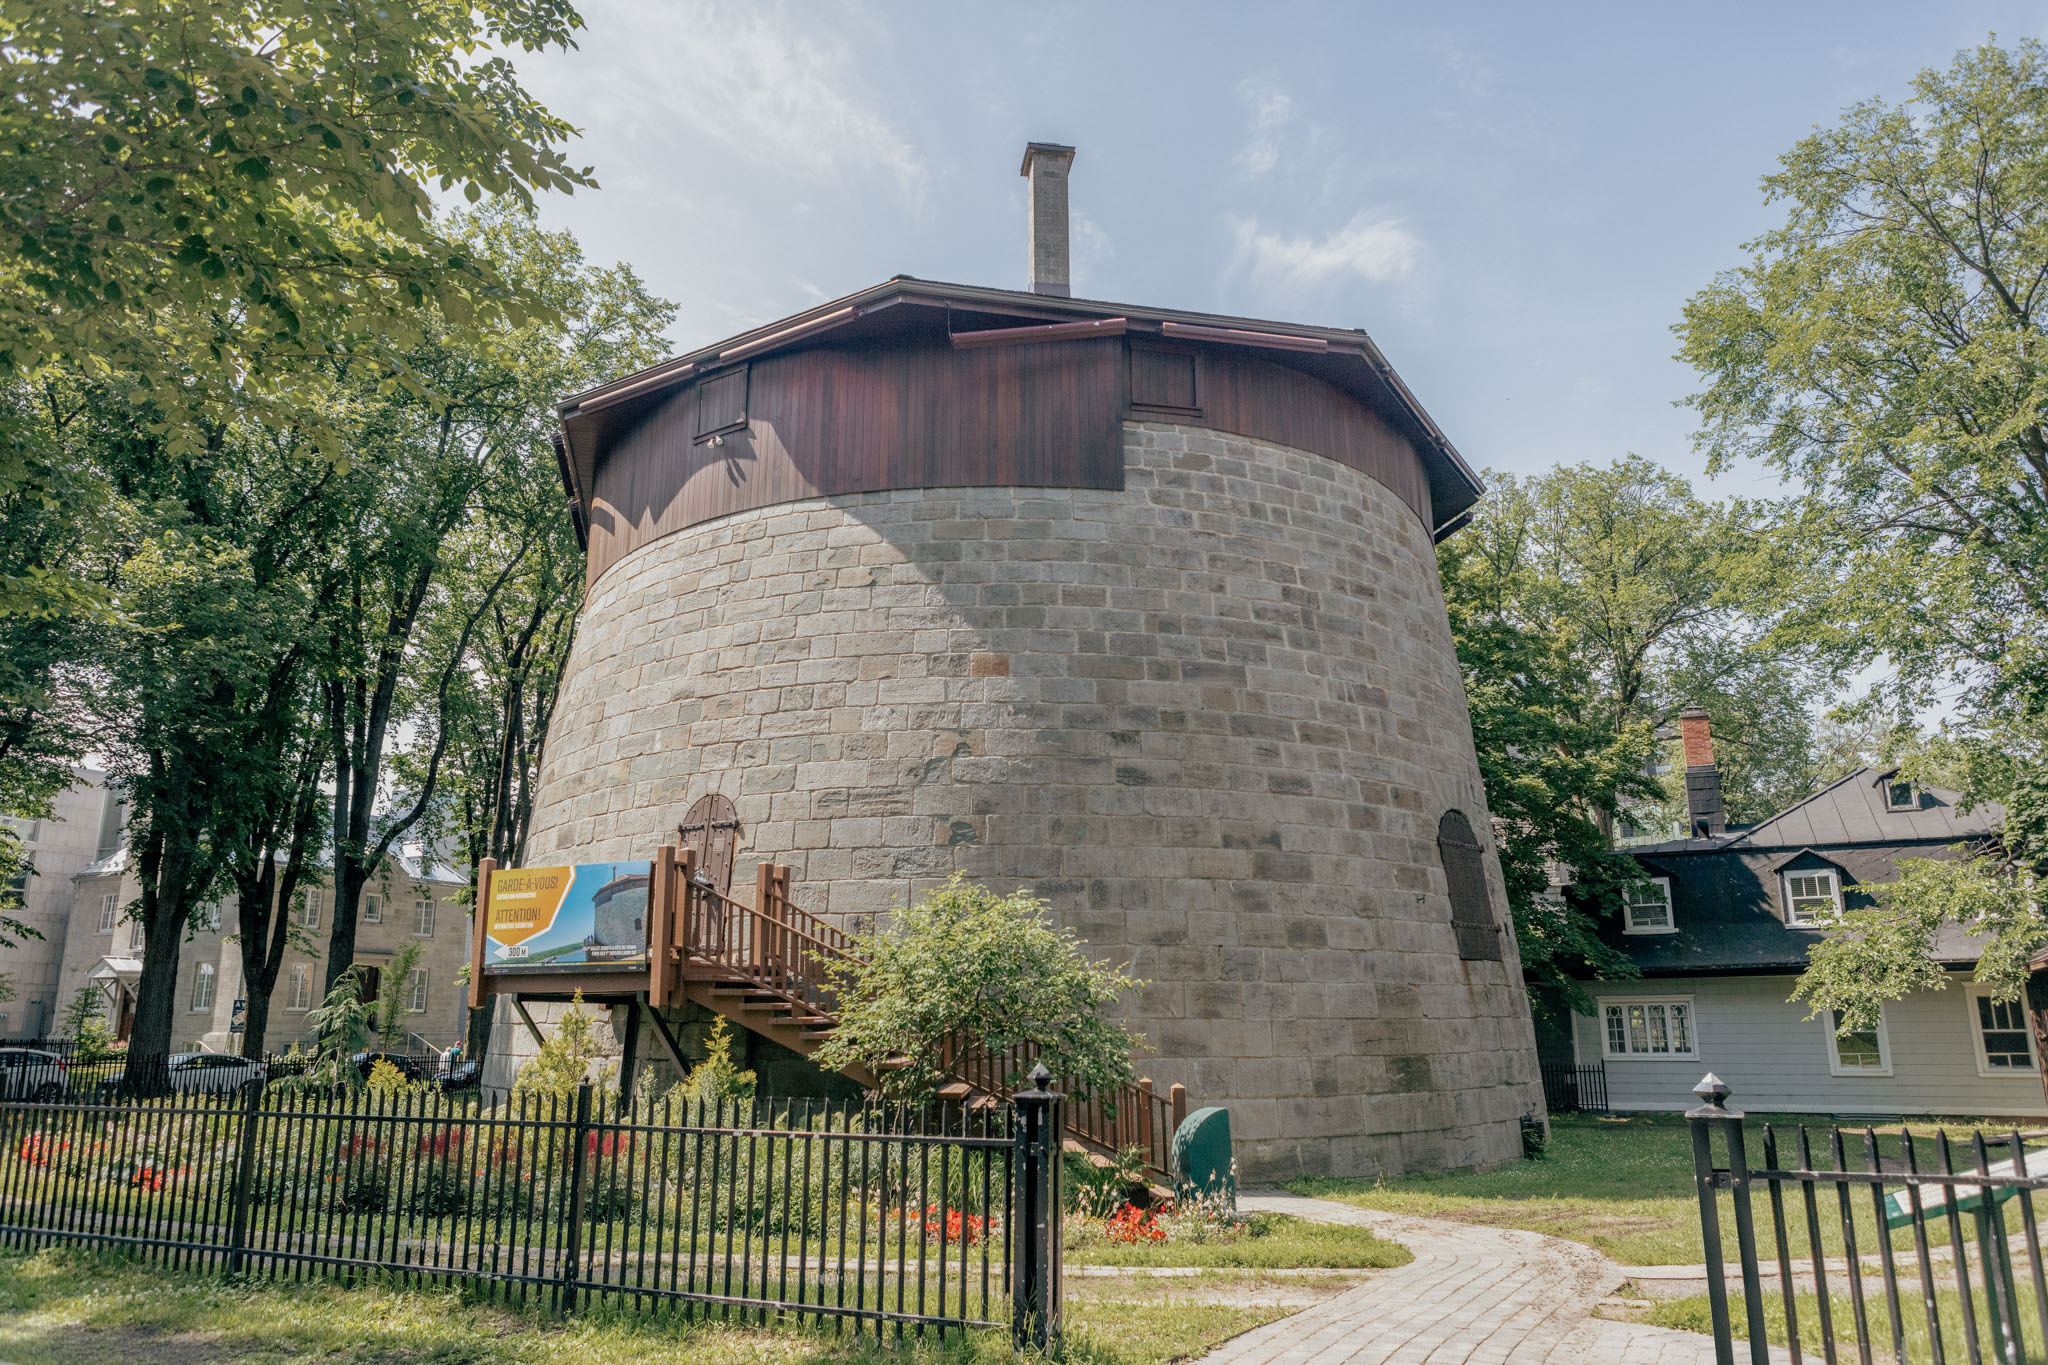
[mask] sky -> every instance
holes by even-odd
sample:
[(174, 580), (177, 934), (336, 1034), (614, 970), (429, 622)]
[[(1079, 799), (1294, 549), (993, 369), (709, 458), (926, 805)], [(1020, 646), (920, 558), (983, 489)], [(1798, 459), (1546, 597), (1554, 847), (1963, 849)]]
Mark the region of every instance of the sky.
[(1072, 143), (1075, 294), (1088, 298), (1367, 330), (1472, 465), (1520, 473), (1638, 453), (1699, 479), (1702, 492), (1769, 492), (1768, 475), (1746, 468), (1708, 485), (1681, 400), (1698, 386), (1670, 331), (1688, 297), (1742, 259), (1741, 245), (1776, 221), (1758, 182), (1797, 139), (1856, 101), (1905, 97), (1913, 73), (1987, 39), (2048, 35), (2048, 3), (1514, 4), (1119, 3), (1006, 5), (750, 0), (586, 0), (578, 50), (518, 58), (528, 88), (582, 131), (571, 158), (594, 169), (601, 188), (545, 201), (544, 219), (575, 231), (592, 261), (625, 260), (679, 309), (672, 340), (688, 350), (902, 273), (949, 282), (1027, 288), (1022, 147), (1029, 140)]

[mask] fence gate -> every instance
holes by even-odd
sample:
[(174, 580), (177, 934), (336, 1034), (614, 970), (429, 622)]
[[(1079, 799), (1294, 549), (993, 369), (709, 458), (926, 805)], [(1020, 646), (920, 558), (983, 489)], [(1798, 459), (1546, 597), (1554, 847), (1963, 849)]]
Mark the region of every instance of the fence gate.
[[(1702, 1103), (1688, 1112), (1717, 1361), (1722, 1362), (1880, 1361), (2019, 1365), (2048, 1356), (2048, 1304), (2035, 1199), (2048, 1185), (2048, 1147), (2027, 1151), (2019, 1134), (1880, 1133), (1873, 1128), (1749, 1126), (1743, 1114), (1726, 1106), (1730, 1088), (1711, 1073), (1692, 1092)], [(1738, 1279), (1739, 1299), (1730, 1300), (1730, 1272)], [(1727, 1258), (1730, 1223), (1734, 1240), (1732, 1264)]]

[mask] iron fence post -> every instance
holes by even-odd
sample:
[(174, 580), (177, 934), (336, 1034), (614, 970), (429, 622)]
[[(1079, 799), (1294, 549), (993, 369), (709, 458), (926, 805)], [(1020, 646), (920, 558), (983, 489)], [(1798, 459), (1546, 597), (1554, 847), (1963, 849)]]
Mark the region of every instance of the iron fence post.
[(1684, 1114), (1689, 1126), (1694, 1157), (1696, 1190), (1699, 1203), (1706, 1274), (1717, 1365), (1735, 1365), (1729, 1304), (1723, 1271), (1723, 1257), (1716, 1190), (1717, 1173), (1712, 1160), (1711, 1124), (1738, 1116), (1721, 1105), (1731, 1090), (1710, 1072), (1691, 1091), (1702, 1103)]
[(1012, 1219), (1013, 1272), (1012, 1279), (1014, 1345), (1047, 1351), (1058, 1342), (1061, 1332), (1061, 1132), (1061, 1096), (1050, 1088), (1053, 1077), (1042, 1062), (1029, 1073), (1030, 1088), (1014, 1094), (1017, 1174)]
[(561, 1262), (558, 1268), (558, 1310), (565, 1314), (573, 1311), (577, 1296), (576, 1288), (580, 1270), (582, 1230), (586, 1206), (586, 1190), (583, 1158), (591, 1130), (592, 1086), (586, 1080), (577, 1089), (567, 1155), (568, 1169), (567, 1223), (561, 1241)]
[(228, 1267), (229, 1274), (238, 1276), (242, 1271), (245, 1257), (260, 1107), (267, 1087), (260, 1081), (246, 1087), (237, 1164), (232, 1194), (233, 1200)]

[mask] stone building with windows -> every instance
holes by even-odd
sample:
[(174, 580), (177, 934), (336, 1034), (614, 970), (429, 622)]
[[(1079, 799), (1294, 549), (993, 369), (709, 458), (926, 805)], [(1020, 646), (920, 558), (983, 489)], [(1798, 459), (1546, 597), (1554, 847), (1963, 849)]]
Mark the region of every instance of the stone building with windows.
[(10, 947), (0, 947), (0, 973), (13, 989), (13, 999), (0, 1001), (0, 1038), (36, 1038), (45, 1035), (61, 1008), (60, 975), (73, 907), (74, 874), (117, 847), (122, 823), (122, 804), (105, 787), (104, 774), (82, 767), (75, 772), (75, 783), (56, 797), (50, 818), (1, 817), (22, 842), (28, 867), (14, 887), (20, 908), (8, 913), (34, 930), (39, 937), (23, 935)]
[(749, 897), (756, 862), (789, 865), (796, 905), (850, 927), (890, 912), (957, 871), (1001, 889), (1029, 887), (1095, 952), (1147, 980), (1123, 1011), (1148, 1044), (1139, 1070), (1201, 1103), (1227, 1105), (1247, 1177), (1471, 1167), (1518, 1157), (1521, 1119), (1543, 1112), (1533, 1036), (1432, 544), (1461, 527), (1482, 487), (1365, 333), (1071, 298), (1065, 189), (1073, 148), (1027, 148), (1032, 282), (1016, 292), (898, 277), (571, 398), (560, 406), (562, 475), (588, 559), (588, 591), (540, 776), (526, 857), (530, 865), (646, 858), (701, 797), (730, 797), (740, 824), (736, 896)]
[[(444, 1050), (463, 1041), (468, 1012), (457, 977), (468, 958), (468, 879), (413, 846), (392, 858), (361, 904), (355, 961), (366, 968), (368, 990), (381, 990), (382, 976), (409, 943), (421, 945), (418, 961), (405, 984), (407, 1051)], [(76, 872), (59, 974), (59, 1010), (84, 988), (105, 996), (108, 1022), (122, 1039), (131, 1025), (144, 948), (140, 924), (127, 915), (140, 890), (117, 835), (115, 851)], [(175, 1047), (228, 1053), (240, 1050), (234, 1016), (242, 985), (241, 954), (233, 935), (232, 903), (214, 903), (193, 924), (181, 952), (174, 1015)], [(299, 893), (292, 911), (292, 937), (272, 1001), (265, 1048), (279, 1053), (309, 1038), (306, 1014), (320, 1002), (330, 925), (331, 893), (317, 884)]]

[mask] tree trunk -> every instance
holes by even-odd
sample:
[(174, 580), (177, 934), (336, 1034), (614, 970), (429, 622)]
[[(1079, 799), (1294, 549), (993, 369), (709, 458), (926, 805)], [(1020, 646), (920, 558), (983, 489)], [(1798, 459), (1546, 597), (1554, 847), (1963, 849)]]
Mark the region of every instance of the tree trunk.
[(145, 925), (145, 953), (137, 987), (137, 1004), (129, 1040), (126, 1084), (132, 1093), (159, 1093), (167, 1079), (162, 1060), (173, 1051), (174, 1004), (187, 911), (183, 904), (172, 910), (159, 898), (154, 922)]
[(268, 1014), (272, 998), (272, 990), (267, 986), (260, 986), (245, 979), (244, 986), (244, 997), (246, 1004), (244, 1030), (241, 1042), (241, 1056), (254, 1059), (263, 1057), (267, 1038)]

